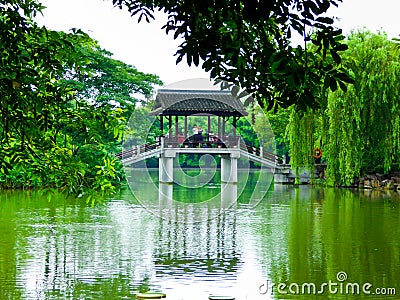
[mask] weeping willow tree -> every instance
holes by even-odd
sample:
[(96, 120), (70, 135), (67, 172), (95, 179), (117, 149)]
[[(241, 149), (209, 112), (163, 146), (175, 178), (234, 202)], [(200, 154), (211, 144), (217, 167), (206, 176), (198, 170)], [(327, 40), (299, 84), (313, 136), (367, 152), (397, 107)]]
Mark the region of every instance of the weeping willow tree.
[(348, 92), (338, 92), (329, 96), (328, 106), (325, 112), (328, 123), (327, 134), (328, 140), (325, 148), (324, 154), (328, 161), (326, 175), (328, 185), (350, 185), (353, 181), (355, 177), (359, 176), (361, 168), (362, 152), (363, 146), (362, 142), (361, 121), (361, 103), (358, 98), (357, 92), (354, 87), (349, 87)]
[(399, 108), (400, 98), (400, 56), (393, 42), (389, 41), (386, 35), (381, 33), (376, 34), (366, 31), (359, 31), (351, 34), (348, 38), (347, 43), (349, 47), (348, 51), (342, 55), (342, 65), (351, 72), (355, 79), (355, 83), (334, 92), (329, 93), (325, 107), (317, 111), (299, 112), (293, 109), (287, 130), (291, 149), (291, 162), (294, 168), (305, 167), (311, 168), (313, 162), (310, 153), (312, 147), (322, 145), (324, 158), (327, 162), (326, 180), (329, 185), (351, 185), (355, 179), (363, 174), (372, 172), (387, 173), (392, 170), (399, 170), (400, 156), (400, 112)]
[[(295, 184), (300, 183), (300, 171), (304, 168), (308, 170), (312, 175), (314, 168), (314, 161), (313, 152), (315, 141), (315, 124), (318, 118), (312, 109), (308, 109), (304, 111), (292, 107), (291, 109), (287, 131), (287, 136), (290, 146), (290, 156), (291, 158), (290, 163), (296, 174)], [(311, 182), (313, 179), (311, 175)]]
[(389, 41), (385, 34), (375, 34), (365, 31), (360, 31), (352, 34), (348, 39), (349, 49), (344, 58), (344, 65), (354, 73), (355, 84), (348, 87), (347, 92), (338, 91), (329, 95), (327, 108), (325, 113), (329, 121), (328, 139), (326, 157), (329, 163), (327, 171), (329, 182), (342, 185), (350, 185), (354, 179), (363, 173), (374, 172), (387, 173), (391, 170), (399, 168), (400, 112), (399, 108), (400, 98), (400, 57), (394, 46), (393, 42)]

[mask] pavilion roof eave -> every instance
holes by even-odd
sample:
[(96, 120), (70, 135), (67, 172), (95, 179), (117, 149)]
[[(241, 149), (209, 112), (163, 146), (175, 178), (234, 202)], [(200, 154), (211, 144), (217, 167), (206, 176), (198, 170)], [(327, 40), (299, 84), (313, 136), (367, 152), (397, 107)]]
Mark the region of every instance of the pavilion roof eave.
[(213, 116), (232, 116), (239, 117), (248, 115), (248, 114), (239, 100), (235, 98), (227, 91), (194, 91), (172, 90), (159, 90), (157, 95), (154, 109), (148, 114), (151, 116), (169, 116), (189, 116), (194, 115)]
[(157, 116), (162, 115), (163, 111), (164, 110), (160, 107), (156, 109), (155, 109), (149, 113), (149, 116)]
[(187, 112), (177, 111), (179, 112), (171, 111), (166, 112), (158, 111), (154, 111), (149, 114), (151, 116), (222, 116), (220, 117), (233, 116), (238, 117), (247, 116), (248, 114), (237, 113), (227, 112), (218, 112), (220, 113), (214, 112), (193, 112), (189, 111)]

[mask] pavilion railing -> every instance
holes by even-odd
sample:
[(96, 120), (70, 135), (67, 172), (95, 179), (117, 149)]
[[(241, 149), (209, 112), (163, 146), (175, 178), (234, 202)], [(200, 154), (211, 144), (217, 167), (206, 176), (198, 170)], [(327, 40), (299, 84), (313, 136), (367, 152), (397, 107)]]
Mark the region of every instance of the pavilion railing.
[(182, 148), (181, 147), (185, 148), (189, 147), (190, 148), (194, 147), (199, 148), (197, 147), (206, 148), (232, 148), (239, 147), (240, 136), (236, 135), (237, 136), (229, 136), (218, 138), (219, 137), (205, 135), (199, 136), (192, 135), (186, 138), (182, 136), (175, 137), (177, 136), (168, 137), (164, 137), (165, 147)]

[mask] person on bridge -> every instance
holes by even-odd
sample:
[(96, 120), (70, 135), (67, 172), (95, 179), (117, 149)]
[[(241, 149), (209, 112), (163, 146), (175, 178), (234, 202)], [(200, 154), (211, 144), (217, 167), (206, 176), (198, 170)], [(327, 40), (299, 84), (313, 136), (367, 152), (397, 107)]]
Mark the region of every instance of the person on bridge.
[(198, 137), (199, 133), (199, 129), (196, 124), (194, 124), (193, 129), (193, 147), (197, 147), (198, 145), (199, 138)]
[(198, 140), (199, 142), (203, 142), (203, 134), (202, 136), (203, 132), (203, 129), (200, 127), (199, 126), (198, 133)]
[(196, 136), (199, 132), (199, 130), (196, 124), (194, 124), (193, 129), (193, 135)]
[(213, 131), (211, 131), (208, 133), (207, 146), (211, 148), (214, 141), (214, 135)]

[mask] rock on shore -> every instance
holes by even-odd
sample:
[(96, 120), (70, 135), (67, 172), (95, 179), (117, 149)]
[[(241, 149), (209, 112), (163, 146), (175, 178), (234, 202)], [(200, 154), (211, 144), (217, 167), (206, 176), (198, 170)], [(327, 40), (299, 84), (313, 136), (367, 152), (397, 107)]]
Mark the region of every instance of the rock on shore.
[(376, 173), (378, 174), (368, 174), (360, 178), (358, 182), (356, 182), (356, 184), (359, 188), (372, 189), (396, 190), (400, 190), (400, 173), (395, 173), (386, 175), (380, 174)]

